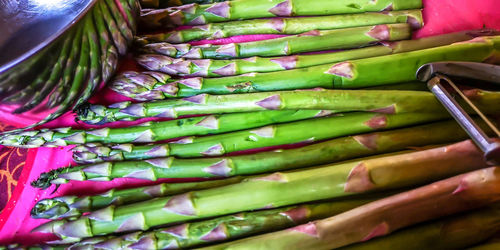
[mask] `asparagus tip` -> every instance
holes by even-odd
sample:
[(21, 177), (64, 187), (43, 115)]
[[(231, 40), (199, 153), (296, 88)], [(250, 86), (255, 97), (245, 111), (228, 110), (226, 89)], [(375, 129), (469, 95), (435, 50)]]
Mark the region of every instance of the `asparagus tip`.
[(91, 104), (87, 102), (85, 103), (83, 103), (78, 106), (74, 107), (74, 111), (77, 115), (79, 117), (86, 117), (88, 115), (90, 107)]
[(38, 188), (45, 189), (51, 186), (53, 180), (57, 179), (59, 175), (68, 171), (70, 167), (64, 167), (66, 168), (55, 169), (51, 171), (47, 172), (41, 174), (39, 178), (31, 182), (31, 186)]
[(69, 211), (69, 207), (63, 202), (57, 200), (51, 199), (45, 199), (36, 203), (34, 207), (32, 208), (31, 213), (30, 212), (32, 218), (39, 219), (53, 219), (57, 218), (61, 215), (64, 214)]

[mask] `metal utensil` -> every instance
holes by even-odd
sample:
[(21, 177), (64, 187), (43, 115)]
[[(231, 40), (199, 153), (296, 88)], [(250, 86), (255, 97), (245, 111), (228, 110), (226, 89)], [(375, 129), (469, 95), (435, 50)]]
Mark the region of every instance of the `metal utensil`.
[(0, 29), (3, 33), (0, 37), (0, 93), (0, 105), (10, 105), (14, 113), (22, 113), (36, 108), (37, 112), (50, 110), (50, 114), (39, 122), (28, 127), (36, 126), (56, 118), (74, 106), (84, 103), (98, 87), (102, 81), (106, 82), (117, 67), (117, 58), (127, 53), (127, 45), (131, 45), (136, 28), (136, 20), (140, 10), (138, 0), (0, 0)]
[(30, 0), (22, 1), (0, 0), (2, 8), (0, 8), (0, 30), (2, 34), (0, 37), (0, 66), (0, 100), (27, 86), (38, 74), (41, 70), (48, 62), (41, 59), (47, 57), (48, 54), (54, 54), (57, 49), (58, 41), (61, 41), (68, 32), (91, 8), (97, 0)]
[[(474, 85), (476, 81), (488, 82), (489, 84), (500, 86), (500, 66), (482, 63), (464, 62), (439, 62), (426, 64), (420, 67), (417, 72), (417, 79), (421, 81), (427, 82), (428, 88), (444, 106), (478, 146), (485, 154), (486, 159), (496, 164), (500, 164), (500, 132), (496, 126), (476, 107), (472, 101), (463, 94), (462, 90), (458, 88), (452, 79), (466, 79), (468, 83)], [(475, 112), (496, 135), (494, 138), (489, 137), (474, 121), (452, 96), (449, 91), (448, 88), (462, 98), (467, 106)]]

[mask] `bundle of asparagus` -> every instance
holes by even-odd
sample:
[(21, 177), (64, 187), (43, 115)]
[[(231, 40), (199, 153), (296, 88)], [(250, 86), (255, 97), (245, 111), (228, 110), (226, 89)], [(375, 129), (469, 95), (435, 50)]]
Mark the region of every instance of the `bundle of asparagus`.
[[(312, 2), (307, 0), (234, 0), (208, 4), (188, 4), (176, 7), (172, 7), (151, 12), (149, 11), (142, 15), (143, 23), (148, 23), (149, 27), (162, 27), (162, 23), (172, 23), (176, 25), (197, 25), (218, 22), (280, 16), (303, 16), (326, 15), (344, 14), (385, 11), (390, 10), (396, 10), (419, 9), (422, 7), (422, 0), (379, 0), (375, 2), (370, 0), (341, 0), (337, 1), (321, 0)], [(158, 23), (153, 21), (158, 19)]]
[(205, 25), (195, 26), (189, 29), (177, 30), (168, 32), (141, 36), (137, 39), (139, 43), (144, 44), (155, 42), (182, 43), (194, 40), (221, 38), (237, 35), (254, 34), (298, 34), (307, 32), (313, 30), (328, 30), (382, 24), (405, 23), (409, 23), (413, 29), (419, 29), (423, 24), (422, 16), (420, 10), (409, 10), (407, 11), (373, 12), (369, 13), (344, 15), (324, 16), (296, 18), (285, 18), (259, 19), (219, 23), (214, 23)]
[[(369, 58), (334, 63), (275, 72), (261, 73), (252, 73), (241, 75), (216, 78), (201, 78), (197, 77), (184, 79), (170, 79), (170, 77), (149, 77), (147, 84), (142, 82), (141, 78), (124, 80), (114, 82), (112, 89), (127, 96), (141, 100), (150, 100), (177, 97), (183, 97), (206, 93), (211, 94), (226, 94), (248, 92), (273, 91), (280, 90), (317, 88), (318, 87), (330, 89), (335, 88), (358, 88), (402, 82), (416, 81), (415, 73), (421, 65), (432, 62), (447, 60), (454, 60), (478, 62), (489, 62), (493, 63), (499, 59), (497, 58), (500, 36), (492, 37), (479, 37), (466, 42), (457, 43), (450, 45), (409, 52)], [(236, 65), (231, 63), (229, 67), (224, 67), (224, 71), (234, 72)], [(128, 74), (124, 77), (135, 77), (137, 74)]]
[[(479, 151), (467, 140), (466, 142), (438, 149), (433, 149), (414, 153), (376, 158), (360, 162), (345, 163), (341, 165), (329, 165), (300, 171), (275, 173), (270, 175), (246, 179), (240, 183), (214, 188), (190, 192), (173, 196), (158, 198), (148, 201), (121, 206), (110, 206), (72, 220), (57, 220), (42, 225), (35, 231), (54, 233), (68, 241), (116, 232), (124, 232), (142, 230), (165, 224), (192, 220), (256, 209), (277, 207), (318, 200), (345, 196), (377, 190), (410, 186), (487, 166)], [(432, 189), (447, 194), (443, 197), (459, 204), (449, 210), (461, 210), (469, 206), (476, 206), (498, 200), (498, 172), (495, 167), (450, 179), (444, 186), (456, 189), (461, 182), (466, 183), (459, 190), (472, 189), (468, 192), (455, 192), (461, 195), (449, 196), (449, 188)], [(450, 164), (450, 152), (463, 151), (466, 158), (456, 159), (456, 164)], [(476, 198), (477, 186), (487, 191)], [(459, 203), (468, 199), (477, 199), (474, 202)], [(433, 198), (422, 200), (432, 202)]]
[(497, 166), (457, 176), (430, 184), (413, 190), (375, 201), (329, 218), (305, 224), (286, 230), (233, 242), (229, 244), (210, 247), (207, 249), (288, 249), (292, 248), (301, 249), (330, 249), (348, 245), (353, 243), (366, 241), (376, 237), (384, 236), (398, 229), (421, 222), (494, 203), (500, 200), (500, 170)]
[[(434, 124), (387, 132), (379, 132), (351, 137), (341, 138), (300, 148), (285, 150), (277, 152), (263, 152), (258, 154), (200, 159), (157, 158), (165, 156), (148, 154), (144, 156), (136, 153), (141, 159), (150, 158), (151, 160), (141, 161), (107, 162), (98, 164), (84, 165), (76, 167), (55, 169), (47, 173), (41, 174), (40, 178), (31, 184), (36, 187), (46, 188), (52, 183), (57, 184), (64, 183), (70, 180), (86, 180), (103, 181), (116, 178), (125, 177), (144, 179), (198, 177), (214, 177), (221, 176), (225, 177), (237, 175), (253, 174), (311, 166), (339, 161), (361, 156), (402, 150), (406, 147), (413, 146), (422, 146), (437, 143), (442, 143), (465, 137), (464, 133), (448, 122)], [(97, 161), (112, 158), (124, 157), (133, 158), (133, 156), (115, 149), (111, 156), (100, 155), (96, 158), (92, 159), (80, 157), (78, 161)], [(427, 129), (433, 129), (444, 132), (436, 137), (425, 136)], [(405, 140), (397, 140), (400, 136), (405, 136)], [(77, 155), (81, 155), (83, 151), (77, 151)]]
[[(441, 113), (409, 113), (394, 115), (387, 115), (368, 113), (352, 113), (339, 116), (326, 117), (282, 124), (271, 125), (255, 129), (251, 129), (222, 134), (203, 137), (188, 137), (170, 143), (146, 145), (138, 145), (124, 144), (112, 145), (90, 144), (78, 146), (73, 149), (75, 162), (99, 162), (109, 160), (113, 161), (120, 160), (147, 159), (170, 156), (175, 156), (184, 158), (189, 157), (217, 156), (232, 152), (297, 143), (310, 143), (342, 136), (413, 125), (446, 119), (448, 115)], [(209, 161), (209, 166), (214, 162)], [(316, 128), (311, 130), (306, 128)]]
[[(374, 200), (372, 196), (371, 198), (343, 200), (328, 202), (299, 205), (261, 211), (245, 212), (215, 218), (197, 222), (187, 223), (172, 227), (157, 229), (153, 231), (129, 234), (119, 237), (112, 237), (99, 242), (93, 242), (94, 248), (109, 249), (127, 249), (125, 248), (156, 249), (189, 248), (209, 243), (236, 239), (250, 235), (287, 228), (316, 218), (317, 219), (335, 215)], [(82, 245), (78, 242), (74, 247)]]
[[(149, 70), (163, 72), (172, 75), (192, 76), (215, 77), (244, 74), (254, 72), (269, 72), (286, 70), (344, 61), (412, 51), (447, 45), (451, 43), (469, 40), (477, 36), (494, 35), (499, 33), (491, 30), (483, 30), (481, 31), (471, 31), (454, 33), (435, 36), (414, 40), (405, 40), (388, 43), (387, 42), (381, 45), (330, 53), (326, 53), (306, 55), (297, 55), (282, 57), (255, 57), (243, 59), (222, 60), (206, 59), (191, 59), (179, 58), (175, 59), (168, 56), (155, 54), (142, 54), (137, 57), (137, 62), (142, 66)], [(127, 79), (127, 75), (121, 75), (118, 81)], [(168, 80), (169, 76), (162, 79)]]

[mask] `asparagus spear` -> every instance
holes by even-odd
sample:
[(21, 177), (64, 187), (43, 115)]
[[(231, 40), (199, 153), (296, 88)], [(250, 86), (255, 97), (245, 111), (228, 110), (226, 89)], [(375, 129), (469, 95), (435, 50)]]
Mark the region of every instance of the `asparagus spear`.
[(262, 211), (246, 212), (216, 218), (203, 221), (183, 224), (176, 226), (158, 229), (148, 232), (141, 232), (113, 238), (95, 245), (96, 248), (113, 249), (126, 249), (130, 248), (153, 249), (192, 248), (200, 245), (223, 241), (233, 240), (239, 238), (260, 233), (278, 230), (290, 227), (312, 220), (332, 216), (372, 201), (374, 199), (352, 199), (337, 201), (286, 207)]
[(143, 201), (158, 197), (169, 196), (195, 190), (199, 190), (227, 185), (241, 182), (244, 177), (238, 176), (219, 180), (204, 181), (200, 182), (174, 183), (164, 183), (151, 186), (119, 190), (113, 189), (101, 194), (90, 196), (76, 197), (78, 196), (66, 196), (44, 199), (36, 203), (31, 212), (31, 217), (35, 218), (54, 219), (79, 216), (86, 212), (92, 211), (112, 205), (120, 205)]
[(238, 113), (219, 115), (204, 116), (159, 122), (147, 122), (136, 126), (119, 128), (108, 128), (89, 130), (76, 130), (69, 128), (46, 129), (31, 131), (24, 131), (17, 133), (7, 133), (0, 136), (0, 144), (5, 145), (19, 147), (36, 147), (45, 146), (49, 147), (96, 142), (107, 143), (117, 143), (150, 142), (159, 141), (186, 136), (215, 134), (253, 128), (278, 123), (290, 122), (328, 115), (332, 112), (317, 110), (286, 110), (284, 111), (263, 111), (248, 113)]
[[(90, 105), (83, 107), (77, 111), (79, 120), (92, 124), (99, 124), (122, 120), (134, 120), (146, 117), (161, 117), (174, 118), (185, 115), (244, 112), (266, 110), (284, 110), (309, 109), (334, 110), (338, 112), (353, 111), (371, 111), (385, 113), (423, 112), (442, 113), (444, 109), (431, 93), (416, 91), (372, 90), (333, 90), (315, 89), (311, 90), (283, 91), (225, 95), (213, 95), (203, 94), (182, 99), (137, 103), (133, 104), (129, 102), (118, 103), (107, 107), (100, 105)], [(477, 90), (471, 90), (466, 92), (469, 97), (475, 99), (478, 106), (487, 113), (498, 113), (500, 93)]]
[[(500, 200), (500, 168), (492, 167), (467, 173), (443, 180), (418, 188), (363, 205), (336, 216), (291, 228), (286, 230), (255, 237), (240, 240), (224, 245), (214, 246), (208, 249), (332, 249), (386, 235), (396, 230), (410, 226), (417, 223), (469, 210), (491, 204)], [(365, 178), (364, 185), (371, 185), (370, 180)], [(387, 181), (391, 181), (383, 174), (379, 176)]]
[(97, 16), (102, 16), (103, 20), (105, 21), (105, 25), (108, 30), (108, 32), (111, 36), (114, 44), (118, 52), (118, 54), (122, 56), (126, 54), (127, 50), (127, 41), (125, 37), (122, 34), (115, 20), (109, 11), (109, 10), (104, 1), (100, 1), (96, 3), (96, 10), (98, 6), (99, 8), (96, 13)]
[(356, 14), (294, 18), (260, 19), (219, 23), (215, 23), (199, 26), (195, 26), (189, 29), (178, 30), (155, 34), (147, 34), (136, 39), (140, 43), (145, 44), (155, 42), (184, 43), (195, 40), (223, 38), (236, 35), (253, 34), (298, 34), (314, 30), (325, 30), (356, 27), (362, 26), (397, 23), (409, 23), (415, 29), (420, 28), (423, 24), (421, 10), (410, 10), (408, 11), (400, 11)]
[(124, 13), (126, 18), (125, 19), (126, 23), (128, 24), (129, 28), (134, 36), (137, 32), (137, 16), (139, 12), (139, 9), (137, 5), (136, 6), (137, 2), (136, 0), (120, 0), (119, 2), (121, 5), (121, 9), (119, 6), (115, 5), (119, 11), (119, 13)]
[[(137, 176), (136, 171), (152, 172), (155, 178), (194, 177), (226, 177), (230, 176), (254, 174), (298, 168), (336, 162), (362, 156), (367, 156), (382, 153), (397, 151), (413, 146), (423, 146), (431, 144), (440, 144), (468, 137), (456, 124), (446, 123), (427, 125), (392, 131), (345, 137), (332, 140), (295, 149), (276, 151), (261, 152), (256, 154), (213, 158), (196, 161), (191, 159), (159, 158), (145, 162), (135, 161), (86, 165), (70, 168), (61, 168), (41, 175), (39, 179), (33, 182), (33, 186), (41, 188), (47, 188), (53, 183), (64, 183), (73, 176), (77, 176), (82, 180), (92, 179), (99, 180), (118, 178), (125, 176), (129, 176), (133, 178), (145, 178), (149, 176)], [(169, 162), (169, 170), (164, 170), (154, 162)], [(105, 168), (107, 165), (109, 174), (104, 171), (100, 173), (90, 173), (92, 169)], [(430, 130), (442, 133), (433, 137), (428, 135)]]
[(266, 17), (285, 16), (303, 16), (326, 15), (372, 12), (391, 10), (418, 9), (422, 7), (422, 0), (379, 0), (375, 2), (368, 0), (339, 0), (337, 1), (323, 0), (310, 1), (306, 0), (235, 0), (233, 1), (223, 2), (203, 5), (191, 4), (168, 8), (163, 11), (160, 15), (169, 17), (170, 21), (177, 25), (196, 25), (217, 22), (221, 22), (233, 20), (240, 20)]
[(102, 67), (101, 72), (102, 73), (101, 77), (104, 82), (106, 82), (110, 79), (117, 67), (118, 63), (118, 54), (117, 47), (121, 45), (116, 46), (113, 38), (114, 34), (110, 33), (106, 27), (107, 25), (100, 7), (100, 3), (96, 3), (97, 6), (93, 9), (93, 17), (99, 37), (99, 41), (101, 52), (101, 63)]
[[(169, 79), (163, 82), (158, 81), (152, 92), (139, 88), (134, 85), (119, 85), (115, 82), (113, 88), (128, 96), (134, 97), (138, 94), (141, 99), (159, 99), (162, 93), (165, 98), (178, 96), (182, 97), (205, 93), (216, 94), (221, 94), (298, 89), (304, 89), (320, 87), (329, 89), (358, 88), (412, 81), (416, 80), (415, 73), (421, 65), (431, 62), (453, 60), (496, 63), (500, 44), (500, 36), (492, 37), (479, 37), (469, 41), (434, 48), (369, 58), (341, 62), (268, 73), (253, 73), (237, 76), (232, 76), (216, 78), (205, 78)], [(233, 72), (232, 67), (225, 67), (224, 71)]]
[(348, 48), (354, 48), (369, 45), (381, 41), (395, 41), (411, 38), (411, 28), (409, 24), (403, 23), (397, 24), (385, 24), (341, 29), (325, 30), (313, 30), (302, 34), (273, 39), (259, 41), (240, 43), (234, 43), (223, 45), (208, 45), (192, 46), (188, 44), (153, 43), (147, 44), (140, 48), (141, 53), (156, 53), (174, 57), (179, 57), (196, 59), (207, 58), (242, 58), (254, 56), (275, 56), (288, 55), (306, 52)]
[[(172, 143), (136, 146), (128, 144), (111, 145), (89, 144), (78, 146), (73, 149), (73, 156), (75, 161), (81, 163), (92, 163), (104, 161), (129, 160), (138, 160), (169, 156), (186, 157), (217, 156), (232, 152), (272, 146), (276, 146), (303, 142), (308, 143), (337, 137), (405, 126), (414, 125), (446, 118), (446, 113), (433, 114), (417, 113), (408, 113), (396, 115), (379, 115), (368, 113), (352, 113), (341, 116), (320, 118), (274, 125), (217, 135), (202, 137), (188, 137)], [(210, 159), (204, 159), (207, 167), (215, 163)], [(151, 168), (151, 164), (147, 164), (147, 169)]]
[[(172, 75), (214, 77), (230, 75), (237, 75), (254, 72), (267, 72), (287, 70), (349, 60), (393, 54), (447, 45), (456, 42), (468, 40), (481, 35), (493, 35), (499, 33), (492, 30), (478, 30), (452, 33), (413, 40), (403, 40), (376, 46), (337, 52), (307, 55), (299, 55), (269, 58), (261, 57), (255, 57), (248, 59), (216, 60), (210, 59), (201, 59), (193, 60), (181, 58), (175, 59), (167, 56), (155, 54), (145, 54), (139, 55), (136, 59), (139, 64), (149, 70), (156, 71), (160, 71)], [(225, 68), (231, 68), (235, 70), (221, 70)]]
[(497, 207), (488, 207), (490, 208), (481, 209), (449, 218), (441, 219), (437, 221), (419, 225), (398, 231), (384, 237), (348, 246), (342, 249), (368, 250), (373, 249), (414, 250), (426, 249), (430, 250), (435, 249), (464, 249), (487, 239), (493, 235), (500, 227), (500, 209)]
[[(449, 152), (474, 147), (471, 142), (467, 141), (456, 145), (406, 154), (370, 159), (361, 162), (353, 162), (321, 167), (300, 171), (277, 173), (262, 177), (250, 178), (236, 184), (186, 193), (168, 197), (163, 197), (123, 206), (111, 206), (70, 221), (64, 220), (53, 221), (42, 225), (33, 231), (38, 232), (54, 233), (62, 238), (68, 237), (76, 239), (115, 233), (142, 230), (170, 223), (181, 222), (257, 209), (278, 207), (319, 200), (352, 195), (377, 190), (410, 186), (483, 167), (485, 164), (478, 149), (475, 154), (481, 156), (469, 162), (469, 154), (464, 154), (465, 157), (459, 160), (448, 157)], [(492, 201), (500, 199), (499, 191), (494, 184), (498, 185), (499, 171), (494, 172), (495, 167), (463, 176), (453, 178), (445, 183), (452, 183), (454, 188), (458, 187), (458, 182), (463, 181), (470, 186), (472, 192), (477, 194), (476, 183), (468, 181), (481, 176), (485, 177), (484, 185), (480, 185), (483, 200), (473, 200), (463, 195), (452, 196), (469, 201), (471, 206), (478, 206), (486, 200)], [(458, 206), (439, 207), (442, 211), (463, 208)], [(447, 190), (444, 184), (443, 188), (434, 190)], [(456, 164), (449, 164), (455, 159)], [(455, 205), (451, 199), (450, 204)]]
[(104, 0), (105, 4), (104, 7), (107, 7), (108, 12), (110, 15), (114, 20), (122, 36), (127, 42), (128, 45), (131, 45), (134, 36), (133, 31), (135, 29), (134, 26), (129, 24), (125, 19), (120, 11), (116, 5), (115, 0)]

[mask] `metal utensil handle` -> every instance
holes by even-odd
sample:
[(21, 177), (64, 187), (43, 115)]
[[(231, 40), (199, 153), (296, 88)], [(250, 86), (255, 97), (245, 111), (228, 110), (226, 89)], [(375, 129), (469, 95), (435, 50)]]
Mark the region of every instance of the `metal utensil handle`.
[[(497, 139), (490, 139), (482, 130), (464, 110), (451, 96), (441, 83), (442, 79), (451, 85), (454, 86), (453, 82), (445, 76), (436, 73), (433, 78), (428, 81), (428, 86), (431, 91), (455, 119), (469, 135), (485, 154), (485, 156), (488, 161), (492, 161), (496, 163), (500, 163), (500, 141)], [(486, 118), (483, 114), (482, 118)], [(477, 111), (481, 112), (476, 108)]]

